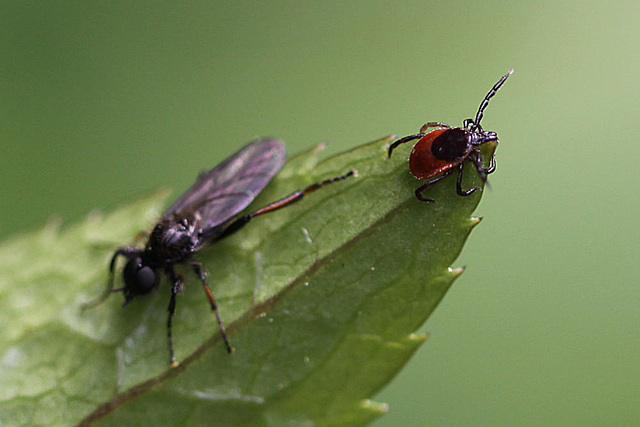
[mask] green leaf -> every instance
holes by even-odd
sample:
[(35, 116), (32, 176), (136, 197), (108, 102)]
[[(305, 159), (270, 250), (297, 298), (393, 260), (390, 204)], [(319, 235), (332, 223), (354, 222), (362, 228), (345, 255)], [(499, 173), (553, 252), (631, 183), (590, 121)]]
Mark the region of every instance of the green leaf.
[[(209, 279), (236, 353), (227, 355), (200, 283), (184, 268), (185, 290), (179, 296), (173, 331), (177, 356), (182, 362), (177, 369), (169, 369), (166, 336), (168, 289), (166, 281), (148, 297), (133, 300), (125, 310), (119, 293), (91, 310), (81, 311), (79, 306), (100, 294), (105, 286), (108, 260), (117, 246), (143, 243), (136, 233), (150, 229), (168, 202), (165, 192), (130, 204), (108, 214), (92, 213), (86, 221), (62, 230), (54, 220), (42, 230), (17, 236), (0, 244), (0, 384), (0, 425), (66, 425), (99, 421), (107, 425), (219, 425), (223, 426), (362, 425), (386, 412), (386, 405), (369, 401), (402, 367), (426, 338), (412, 333), (423, 324), (462, 269), (450, 269), (477, 220), (470, 217), (481, 196), (459, 197), (455, 191), (455, 176), (448, 177), (427, 192), (437, 203), (427, 204), (415, 199), (414, 190), (421, 183), (410, 175), (406, 161), (411, 144), (399, 147), (389, 161), (386, 154), (391, 138), (386, 138), (319, 162), (319, 148), (293, 158), (251, 207), (260, 207), (310, 183), (355, 169), (358, 176), (324, 187), (293, 206), (253, 220), (247, 227), (198, 254), (209, 274)], [(475, 173), (465, 174), (465, 188), (481, 184)]]

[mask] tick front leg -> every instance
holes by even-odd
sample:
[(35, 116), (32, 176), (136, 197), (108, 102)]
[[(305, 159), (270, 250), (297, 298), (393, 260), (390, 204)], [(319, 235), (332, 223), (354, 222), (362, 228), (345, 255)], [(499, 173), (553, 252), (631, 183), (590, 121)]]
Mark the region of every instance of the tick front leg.
[(208, 299), (210, 303), (211, 308), (214, 313), (224, 342), (228, 353), (233, 353), (233, 348), (231, 347), (227, 337), (225, 328), (218, 311), (218, 306), (216, 302), (212, 292), (205, 280), (205, 275), (202, 269), (202, 265), (197, 262), (192, 262), (191, 265), (192, 268), (195, 273), (200, 279)]

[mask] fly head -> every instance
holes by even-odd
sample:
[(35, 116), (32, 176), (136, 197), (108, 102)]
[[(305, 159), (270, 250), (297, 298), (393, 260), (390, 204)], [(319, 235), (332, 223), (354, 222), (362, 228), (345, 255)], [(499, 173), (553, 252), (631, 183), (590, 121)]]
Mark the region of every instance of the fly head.
[(123, 271), (123, 275), (125, 284), (123, 291), (125, 299), (125, 307), (130, 300), (139, 295), (144, 295), (148, 293), (158, 285), (160, 278), (156, 271), (143, 256), (133, 256), (128, 261)]

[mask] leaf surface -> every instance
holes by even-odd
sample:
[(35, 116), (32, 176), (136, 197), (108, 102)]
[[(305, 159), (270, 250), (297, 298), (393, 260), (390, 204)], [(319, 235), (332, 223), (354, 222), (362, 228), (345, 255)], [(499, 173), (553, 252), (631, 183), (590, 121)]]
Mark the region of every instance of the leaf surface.
[[(255, 209), (311, 183), (355, 169), (358, 176), (321, 188), (293, 206), (255, 219), (240, 231), (196, 255), (204, 265), (236, 353), (227, 354), (200, 284), (185, 267), (186, 288), (179, 296), (173, 331), (177, 358), (183, 362), (177, 369), (169, 369), (166, 328), (169, 293), (166, 281), (148, 297), (135, 299), (123, 310), (120, 294), (89, 311), (80, 311), (81, 304), (99, 295), (105, 285), (108, 260), (117, 246), (145, 243), (135, 234), (151, 228), (167, 204), (166, 192), (136, 201), (107, 214), (92, 214), (83, 222), (61, 230), (55, 220), (39, 231), (16, 236), (0, 245), (0, 361), (0, 423), (8, 425), (66, 425), (95, 422), (106, 425), (219, 425), (223, 426), (362, 425), (386, 412), (386, 406), (370, 400), (401, 368), (426, 338), (413, 333), (423, 324), (462, 269), (450, 269), (477, 219), (470, 217), (480, 198), (480, 191), (466, 198), (455, 193), (455, 175), (442, 180), (425, 194), (436, 199), (433, 205), (416, 200), (414, 190), (421, 183), (411, 176), (406, 162), (411, 144), (399, 147), (390, 160), (386, 154), (391, 138), (385, 138), (319, 162), (319, 147), (292, 159), (249, 209)], [(464, 188), (481, 184), (476, 173), (466, 173)]]

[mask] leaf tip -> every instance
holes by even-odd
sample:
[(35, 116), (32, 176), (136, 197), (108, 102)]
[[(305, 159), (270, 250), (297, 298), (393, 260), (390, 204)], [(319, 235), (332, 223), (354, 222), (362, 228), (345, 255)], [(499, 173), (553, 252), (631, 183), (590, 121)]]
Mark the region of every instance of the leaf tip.
[(466, 267), (462, 266), (464, 267), (450, 268), (449, 267), (448, 272), (453, 279), (456, 279), (465, 271)]
[(362, 408), (379, 414), (382, 415), (387, 413), (388, 411), (389, 405), (385, 403), (377, 402), (368, 399), (364, 399), (360, 404)]
[(482, 217), (471, 217), (469, 221), (472, 228), (478, 225), (483, 219)]
[(412, 343), (418, 343), (418, 344), (422, 343), (427, 340), (428, 336), (426, 333), (412, 333), (407, 336), (407, 340)]

